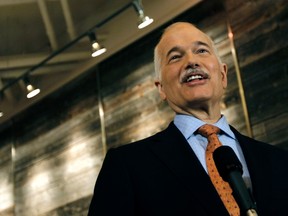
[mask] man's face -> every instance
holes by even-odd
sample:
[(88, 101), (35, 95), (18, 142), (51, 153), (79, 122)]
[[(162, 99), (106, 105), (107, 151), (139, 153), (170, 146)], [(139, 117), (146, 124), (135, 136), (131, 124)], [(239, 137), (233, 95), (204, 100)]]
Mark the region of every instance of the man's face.
[(219, 62), (212, 46), (212, 41), (202, 32), (190, 24), (184, 23), (178, 23), (167, 30), (164, 34), (158, 45), (158, 53), (161, 60), (160, 66), (161, 68), (161, 79), (155, 82), (156, 85), (160, 93), (161, 98), (167, 101), (174, 111), (181, 112), (194, 107), (208, 106), (219, 103), (227, 85), (227, 72), (226, 65)]

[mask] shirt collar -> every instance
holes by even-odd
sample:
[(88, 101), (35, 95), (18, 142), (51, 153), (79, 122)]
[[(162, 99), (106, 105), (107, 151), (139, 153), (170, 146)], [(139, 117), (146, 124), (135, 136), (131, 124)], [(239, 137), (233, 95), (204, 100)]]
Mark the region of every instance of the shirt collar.
[[(200, 127), (206, 123), (199, 119), (195, 118), (195, 117), (190, 115), (176, 114), (176, 116), (174, 118), (174, 123), (176, 126), (182, 133), (186, 139), (189, 139), (197, 130)], [(234, 134), (231, 130), (229, 125), (224, 115), (221, 116), (221, 117), (214, 125), (221, 129), (221, 131), (225, 133), (225, 134), (234, 139), (235, 139), (235, 135)]]

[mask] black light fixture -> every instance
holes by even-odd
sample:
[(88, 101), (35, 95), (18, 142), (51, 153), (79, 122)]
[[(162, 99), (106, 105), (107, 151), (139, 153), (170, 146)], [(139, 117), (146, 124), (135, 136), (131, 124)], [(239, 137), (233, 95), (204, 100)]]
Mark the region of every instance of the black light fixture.
[(40, 89), (32, 85), (31, 82), (30, 82), (28, 77), (24, 77), (26, 78), (23, 78), (25, 85), (26, 85), (27, 93), (26, 97), (29, 98), (31, 98), (39, 94), (40, 93)]
[(89, 33), (88, 31), (88, 36), (90, 40), (91, 44), (91, 56), (94, 57), (98, 56), (106, 52), (107, 49), (99, 44), (99, 42), (97, 41), (95, 33), (90, 31)]
[(29, 69), (22, 75), (13, 80), (3, 87), (0, 88), (0, 93), (4, 93), (7, 89), (21, 80), (24, 80), (25, 85), (28, 92), (27, 94), (27, 98), (31, 98), (35, 96), (40, 93), (40, 89), (33, 86), (28, 80), (28, 75), (37, 69), (44, 65), (53, 58), (69, 48), (75, 44), (83, 38), (88, 36), (92, 44), (92, 57), (98, 56), (106, 52), (106, 48), (101, 46), (97, 41), (94, 31), (97, 28), (99, 28), (109, 21), (115, 17), (120, 14), (128, 8), (132, 6), (138, 14), (139, 18), (138, 28), (140, 29), (145, 27), (153, 22), (153, 20), (147, 16), (145, 16), (141, 0), (131, 0), (131, 1), (118, 10), (116, 11), (105, 19), (95, 25), (91, 28), (68, 43), (61, 48), (55, 51), (48, 56), (43, 60), (36, 65)]
[(149, 25), (154, 21), (153, 19), (148, 17), (149, 16), (145, 16), (143, 7), (141, 1), (142, 0), (133, 0), (133, 2), (132, 2), (135, 9), (138, 14), (139, 18), (138, 24), (138, 28), (140, 29), (144, 28)]

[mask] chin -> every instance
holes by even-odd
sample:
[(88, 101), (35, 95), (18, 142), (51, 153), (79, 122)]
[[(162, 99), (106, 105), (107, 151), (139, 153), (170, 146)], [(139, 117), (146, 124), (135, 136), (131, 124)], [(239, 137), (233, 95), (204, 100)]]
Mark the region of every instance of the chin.
[(193, 97), (191, 96), (192, 97), (187, 97), (186, 100), (187, 101), (194, 103), (195, 102), (203, 102), (207, 101), (212, 100), (212, 99), (211, 95), (203, 94), (205, 95), (194, 95)]

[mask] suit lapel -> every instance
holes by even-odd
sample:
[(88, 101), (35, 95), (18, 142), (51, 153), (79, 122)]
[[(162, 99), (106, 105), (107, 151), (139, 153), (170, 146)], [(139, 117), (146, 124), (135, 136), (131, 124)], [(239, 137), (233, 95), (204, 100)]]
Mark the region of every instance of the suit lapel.
[(269, 167), (270, 162), (270, 158), (262, 154), (261, 150), (256, 143), (259, 143), (254, 140), (248, 137), (242, 135), (235, 129), (231, 127), (231, 128), (235, 135), (241, 147), (246, 161), (250, 176), (252, 184), (253, 194), (254, 199), (258, 202), (261, 200), (261, 197), (268, 197), (263, 194), (267, 193), (267, 190), (268, 182), (263, 178), (266, 174), (265, 173), (265, 168)]
[(187, 187), (200, 203), (205, 208), (207, 212), (212, 215), (216, 212), (224, 216), (228, 214), (214, 187), (211, 182), (207, 174), (198, 160), (196, 156), (186, 140), (179, 130), (176, 127), (172, 122), (167, 129), (159, 133), (156, 137), (156, 143), (150, 146), (152, 150), (157, 157), (165, 163), (174, 175), (178, 177), (179, 181), (181, 181), (183, 186)]

